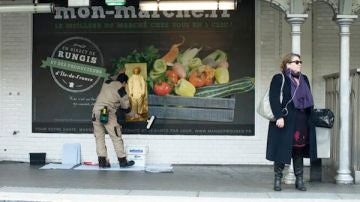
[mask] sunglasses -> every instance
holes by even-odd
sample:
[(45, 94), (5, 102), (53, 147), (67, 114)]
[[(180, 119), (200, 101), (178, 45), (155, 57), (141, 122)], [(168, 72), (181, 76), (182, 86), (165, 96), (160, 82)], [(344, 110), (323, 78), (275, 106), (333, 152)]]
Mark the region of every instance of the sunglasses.
[(294, 63), (297, 64), (295, 65), (302, 64), (302, 61), (296, 60), (297, 61), (292, 61), (288, 63)]

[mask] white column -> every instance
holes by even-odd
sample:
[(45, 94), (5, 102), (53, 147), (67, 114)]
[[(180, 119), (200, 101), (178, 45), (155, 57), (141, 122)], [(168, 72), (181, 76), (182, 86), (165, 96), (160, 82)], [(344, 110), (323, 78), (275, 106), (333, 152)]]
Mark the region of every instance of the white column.
[(291, 25), (291, 30), (292, 48), (292, 52), (294, 53), (301, 54), (301, 26), (305, 21), (308, 16), (308, 14), (287, 14), (286, 18), (287, 22)]
[(350, 156), (351, 152), (350, 141), (350, 127), (349, 123), (350, 111), (350, 79), (349, 81), (350, 73), (349, 69), (350, 51), (350, 24), (358, 17), (355, 15), (336, 15), (336, 21), (340, 27), (340, 106), (340, 127), (339, 150), (339, 166), (337, 172), (336, 183), (341, 184), (353, 184), (353, 177), (351, 176), (350, 165)]
[[(291, 30), (292, 48), (291, 52), (301, 55), (301, 26), (305, 21), (308, 16), (308, 14), (287, 14), (286, 18), (287, 22), (291, 25)], [(283, 180), (285, 184), (294, 184), (295, 182), (295, 177), (293, 168), (293, 164), (292, 161), (288, 168), (288, 171)]]

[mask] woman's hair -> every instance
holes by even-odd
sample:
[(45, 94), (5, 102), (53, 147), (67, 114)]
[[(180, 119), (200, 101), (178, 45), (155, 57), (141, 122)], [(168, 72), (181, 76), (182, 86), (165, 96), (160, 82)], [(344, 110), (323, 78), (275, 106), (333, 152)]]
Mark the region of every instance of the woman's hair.
[(286, 70), (287, 66), (286, 67), (287, 63), (291, 62), (293, 57), (298, 57), (300, 60), (301, 56), (299, 54), (293, 53), (289, 53), (285, 55), (282, 60), (280, 67), (281, 71), (284, 72)]

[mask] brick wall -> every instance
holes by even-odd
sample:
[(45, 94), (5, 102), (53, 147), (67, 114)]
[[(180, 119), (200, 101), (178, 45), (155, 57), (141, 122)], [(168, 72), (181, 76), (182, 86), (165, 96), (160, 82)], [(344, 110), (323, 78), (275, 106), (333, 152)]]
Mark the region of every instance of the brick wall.
[[(28, 152), (47, 152), (47, 161), (61, 162), (61, 148), (64, 143), (81, 143), (82, 160), (96, 161), (96, 156), (94, 139), (92, 134), (32, 134), (31, 129), (31, 106), (32, 90), (31, 86), (32, 78), (31, 74), (32, 37), (31, 14), (0, 14), (0, 109), (1, 113), (0, 120), (0, 160), (29, 161)], [(270, 164), (265, 159), (266, 138), (267, 130), (267, 122), (257, 115), (255, 117), (256, 125), (255, 136), (249, 137), (237, 137), (227, 136), (223, 137), (213, 136), (163, 136), (141, 135), (124, 135), (125, 145), (149, 145), (148, 163), (157, 163), (200, 164)], [(284, 14), (273, 8), (267, 3), (258, 1), (256, 5), (256, 65), (255, 69), (256, 75), (256, 104), (267, 87), (273, 74), (277, 72), (281, 56), (290, 50), (289, 26), (284, 20)], [(329, 66), (321, 65), (319, 59), (324, 60), (318, 51), (318, 46), (314, 45), (314, 51), (316, 70), (309, 65), (307, 70), (313, 75), (313, 84), (320, 85), (321, 76)], [(338, 31), (330, 29), (328, 33), (335, 41), (326, 42), (334, 53), (338, 52), (337, 43)], [(115, 156), (110, 139), (107, 139), (110, 160), (115, 161)], [(307, 25), (308, 31), (304, 32), (303, 42), (308, 44), (311, 32), (311, 25)], [(314, 87), (316, 101), (322, 101), (324, 95), (317, 95), (320, 88)], [(304, 52), (311, 53), (311, 46), (306, 44)], [(314, 17), (314, 26), (319, 24)], [(322, 34), (320, 29), (313, 33)], [(333, 66), (338, 62), (335, 58)], [(315, 35), (315, 40), (321, 36)], [(319, 4), (320, 10), (324, 6)], [(320, 11), (331, 12), (325, 9)], [(335, 27), (337, 25), (329, 25)]]
[[(2, 115), (0, 117), (1, 125), (0, 129), (1, 145), (1, 155), (6, 159), (17, 159), (22, 158), (22, 151), (24, 146), (30, 145), (28, 141), (24, 141), (22, 137), (26, 137), (29, 133), (31, 125), (31, 42), (32, 44), (31, 32), (32, 28), (30, 15), (26, 14), (1, 14), (1, 33), (0, 42), (1, 52), (0, 69), (1, 85), (0, 96), (1, 100), (0, 105)], [(15, 144), (19, 141), (18, 145)]]

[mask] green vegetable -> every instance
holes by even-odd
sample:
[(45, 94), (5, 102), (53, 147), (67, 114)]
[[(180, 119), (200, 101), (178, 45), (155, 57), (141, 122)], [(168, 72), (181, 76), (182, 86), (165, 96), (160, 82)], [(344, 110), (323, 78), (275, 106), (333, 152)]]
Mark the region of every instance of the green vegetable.
[(158, 60), (155, 60), (153, 67), (149, 74), (151, 79), (155, 80), (156, 79), (167, 70), (167, 66), (166, 61), (161, 59), (156, 59)]
[(186, 68), (187, 68), (189, 64), (191, 59), (192, 59), (200, 52), (201, 48), (190, 48), (188, 49), (182, 53), (178, 55), (177, 59), (177, 63), (178, 62), (184, 66)]
[(188, 66), (189, 66), (190, 69), (194, 69), (198, 67), (202, 66), (202, 62), (200, 58), (196, 57), (196, 58), (191, 59)]
[(156, 59), (158, 60), (155, 60), (153, 67), (153, 71), (158, 73), (162, 73), (166, 71), (167, 68), (166, 61), (161, 59)]
[(213, 85), (202, 87), (197, 89), (195, 96), (200, 97), (225, 97), (239, 93), (244, 93), (253, 90), (255, 87), (254, 82), (254, 78), (250, 77), (242, 77), (244, 78), (237, 79), (225, 84), (221, 84)]
[(202, 64), (211, 65), (209, 66), (215, 67), (221, 63), (221, 62), (226, 61), (227, 61), (227, 55), (224, 51), (217, 49), (219, 50), (216, 50), (204, 58), (202, 62), (204, 63)]
[(175, 87), (175, 92), (177, 95), (189, 97), (193, 97), (195, 93), (196, 90), (194, 86), (188, 81), (184, 79), (180, 79)]
[(157, 73), (153, 71), (152, 72), (151, 70), (149, 75), (152, 80), (155, 80), (160, 77), (162, 73)]
[(128, 56), (118, 58), (113, 61), (114, 67), (115, 68), (110, 69), (109, 72), (112, 75), (117, 75), (117, 73), (121, 70), (125, 68), (125, 64), (128, 63), (147, 63), (148, 71), (150, 71), (150, 67), (152, 67), (155, 60), (160, 57), (159, 52), (159, 50), (153, 46), (149, 46), (144, 49), (144, 50), (140, 52), (136, 50), (134, 50), (127, 55)]
[(229, 81), (229, 73), (228, 68), (224, 68), (224, 67), (222, 68), (216, 68), (215, 73), (215, 77), (216, 83), (221, 84), (228, 83)]

